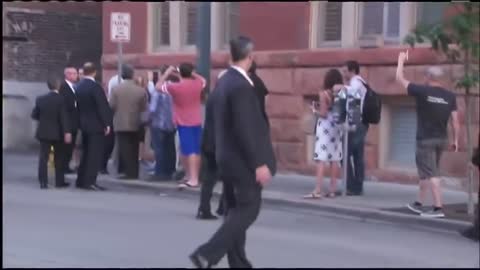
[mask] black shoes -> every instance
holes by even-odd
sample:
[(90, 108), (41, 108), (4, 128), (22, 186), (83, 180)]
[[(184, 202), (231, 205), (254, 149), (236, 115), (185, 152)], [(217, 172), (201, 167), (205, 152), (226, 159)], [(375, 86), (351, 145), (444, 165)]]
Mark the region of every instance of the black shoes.
[(217, 220), (218, 218), (218, 217), (214, 215), (209, 212), (205, 212), (199, 211), (196, 218), (202, 220)]
[(362, 196), (363, 194), (363, 192), (357, 192), (347, 191), (346, 195), (349, 196)]
[(109, 175), (109, 173), (107, 169), (102, 169), (99, 173), (103, 175)]
[(79, 185), (76, 185), (76, 187), (84, 190), (93, 191), (104, 191), (107, 189), (98, 185), (94, 184), (94, 185), (87, 186), (87, 187)]
[(474, 241), (479, 242), (479, 235), (480, 237), (479, 229), (474, 227), (472, 227), (466, 230), (461, 232), (461, 235), (466, 238)]
[(197, 269), (198, 268), (211, 268), (212, 266), (213, 265), (209, 264), (207, 260), (200, 255), (193, 253), (195, 254), (190, 255), (189, 257), (191, 261)]
[(64, 183), (58, 184), (57, 183), (55, 187), (58, 188), (64, 188), (69, 187), (70, 184), (65, 182)]
[(40, 186), (41, 189), (48, 189), (48, 187), (47, 183), (41, 183)]
[(107, 189), (103, 187), (96, 184), (92, 185), (93, 188), (98, 191), (106, 191)]

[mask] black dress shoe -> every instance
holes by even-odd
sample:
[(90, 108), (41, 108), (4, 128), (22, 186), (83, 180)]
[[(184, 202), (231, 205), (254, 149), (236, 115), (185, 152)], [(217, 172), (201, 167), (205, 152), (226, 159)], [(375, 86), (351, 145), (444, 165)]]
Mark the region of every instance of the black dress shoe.
[(218, 209), (216, 212), (217, 215), (220, 216), (225, 216), (226, 213), (225, 212), (223, 209)]
[(128, 176), (124, 175), (126, 176), (119, 176), (118, 179), (121, 180), (136, 180), (138, 179), (138, 175), (137, 177), (133, 176)]
[(91, 185), (97, 190), (102, 191), (106, 191), (107, 189), (103, 187), (96, 184), (93, 184), (95, 185)]
[(92, 191), (96, 191), (99, 189), (95, 188), (92, 184), (92, 186), (86, 186), (88, 187), (83, 186), (77, 187), (83, 190)]
[(363, 194), (363, 192), (357, 192), (347, 191), (346, 195), (349, 196), (362, 196)]
[(70, 186), (70, 184), (65, 182), (64, 183), (58, 184), (57, 183), (56, 188), (65, 188)]
[(40, 188), (43, 189), (48, 189), (48, 185), (46, 183), (42, 183), (41, 185), (40, 183)]
[(477, 227), (476, 231), (474, 227), (470, 227), (470, 228), (461, 232), (461, 235), (466, 238), (475, 241), (479, 242), (479, 232)]
[(218, 217), (208, 212), (204, 212), (200, 211), (197, 214), (197, 219), (204, 220), (217, 220), (218, 218)]
[(109, 175), (109, 173), (107, 169), (102, 169), (99, 173), (103, 175)]
[(189, 256), (189, 257), (192, 263), (193, 263), (196, 268), (211, 268), (212, 265), (208, 263), (208, 261), (204, 258), (201, 256), (197, 254), (193, 254)]

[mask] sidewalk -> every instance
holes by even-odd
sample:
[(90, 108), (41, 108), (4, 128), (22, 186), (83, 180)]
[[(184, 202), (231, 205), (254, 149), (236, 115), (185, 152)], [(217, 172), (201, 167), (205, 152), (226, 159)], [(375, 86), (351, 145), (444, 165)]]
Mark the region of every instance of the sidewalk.
[[(456, 213), (460, 206), (466, 209), (466, 204), (468, 197), (466, 192), (450, 190), (443, 190), (443, 196), (447, 218), (441, 219), (429, 219), (412, 214), (405, 208), (406, 204), (415, 200), (418, 188), (417, 186), (376, 182), (365, 182), (364, 196), (346, 197), (339, 197), (332, 199), (326, 198), (319, 200), (306, 200), (301, 197), (313, 190), (315, 181), (313, 177), (294, 175), (277, 175), (265, 189), (263, 196), (265, 202), (281, 206), (295, 207), (357, 217), (363, 219), (369, 219), (400, 223), (407, 225), (417, 226), (446, 230), (459, 230), (467, 227), (471, 224), (466, 216)], [(13, 175), (20, 179), (35, 179), (37, 159), (35, 155), (4, 153), (4, 177)], [(143, 190), (165, 192), (163, 191), (178, 192), (199, 193), (200, 189), (190, 189), (182, 191), (178, 191), (176, 182), (150, 182), (143, 180), (126, 181), (117, 179), (113, 176), (100, 175), (98, 179), (99, 183), (118, 186)], [(217, 185), (214, 190), (217, 195), (221, 193), (221, 185)], [(77, 176), (70, 175), (66, 177), (71, 183)], [(324, 184), (324, 191), (326, 191), (328, 180)], [(23, 166), (26, 162), (32, 165), (27, 167)], [(146, 176), (143, 172), (141, 177), (145, 180)], [(341, 188), (341, 180), (337, 183)]]

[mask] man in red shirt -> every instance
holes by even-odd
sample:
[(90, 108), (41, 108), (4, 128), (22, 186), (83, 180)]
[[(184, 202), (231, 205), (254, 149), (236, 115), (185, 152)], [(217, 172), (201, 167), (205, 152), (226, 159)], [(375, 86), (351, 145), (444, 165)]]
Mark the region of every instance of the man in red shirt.
[(170, 82), (164, 83), (161, 79), (155, 88), (160, 91), (166, 91), (172, 96), (174, 108), (174, 122), (177, 126), (180, 142), (181, 153), (186, 161), (186, 165), (188, 173), (188, 180), (180, 185), (183, 187), (198, 187), (198, 183), (200, 164), (200, 147), (202, 127), (201, 104), (201, 94), (206, 85), (206, 80), (195, 72), (192, 64), (188, 63), (182, 63), (178, 69), (174, 67), (169, 67), (163, 77), (167, 77), (178, 72), (180, 73), (180, 81), (177, 83)]

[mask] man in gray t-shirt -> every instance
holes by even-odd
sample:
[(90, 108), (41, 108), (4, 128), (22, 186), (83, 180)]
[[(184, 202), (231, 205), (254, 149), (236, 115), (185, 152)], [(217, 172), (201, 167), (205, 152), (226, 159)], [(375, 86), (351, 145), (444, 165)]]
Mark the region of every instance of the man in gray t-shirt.
[[(458, 151), (459, 126), (456, 101), (455, 95), (442, 87), (440, 79), (443, 75), (443, 71), (438, 67), (431, 67), (427, 70), (426, 77), (426, 84), (422, 85), (411, 83), (404, 78), (403, 71), (403, 66), (407, 56), (406, 52), (401, 52), (398, 59), (397, 79), (407, 91), (409, 95), (415, 97), (417, 109), (416, 161), (418, 173), (421, 180), (418, 201), (408, 205), (407, 206), (410, 210), (423, 216), (430, 217), (444, 217), (441, 198), (439, 172), (439, 164), (442, 154), (446, 147), (448, 138), (447, 129), (449, 120), (451, 117), (454, 130), (454, 150)], [(429, 183), (431, 187), (434, 201), (434, 206), (432, 210), (427, 212), (423, 211), (423, 204)]]

